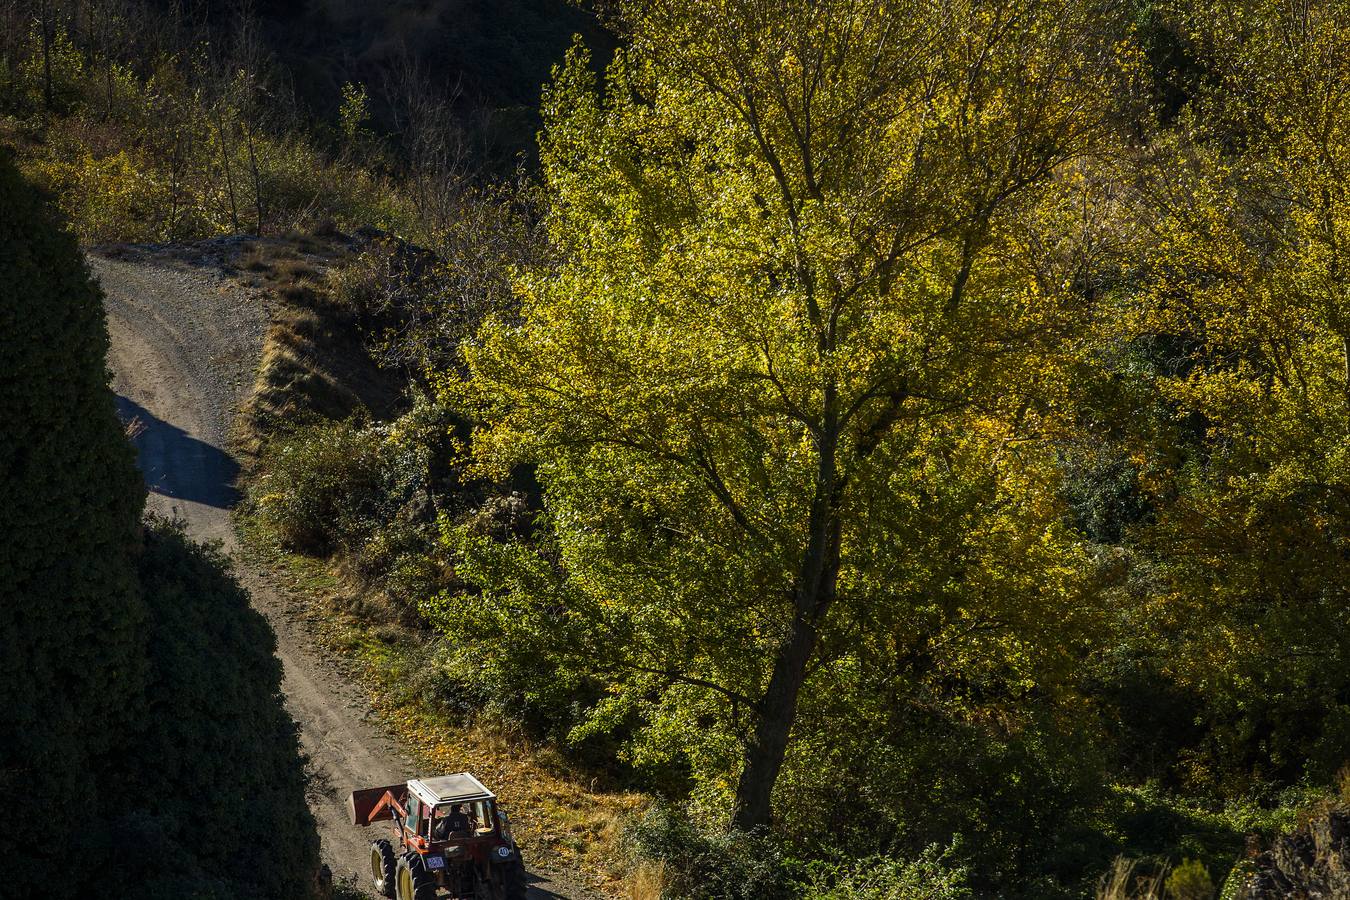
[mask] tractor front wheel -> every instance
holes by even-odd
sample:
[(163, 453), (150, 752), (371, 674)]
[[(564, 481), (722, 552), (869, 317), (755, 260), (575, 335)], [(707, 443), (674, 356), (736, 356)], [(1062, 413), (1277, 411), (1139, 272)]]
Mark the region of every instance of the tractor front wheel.
[(384, 897), (391, 898), (395, 897), (396, 858), (389, 840), (381, 839), (371, 842), (371, 849), (370, 860), (372, 880), (376, 891)]

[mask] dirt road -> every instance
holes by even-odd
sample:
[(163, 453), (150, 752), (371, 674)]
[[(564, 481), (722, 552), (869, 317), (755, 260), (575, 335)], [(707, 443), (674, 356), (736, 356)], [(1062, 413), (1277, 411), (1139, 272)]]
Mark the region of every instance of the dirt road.
[[(347, 822), (345, 794), (352, 788), (396, 782), (420, 773), (375, 719), (366, 697), (317, 647), (304, 625), (296, 603), (266, 577), (239, 560), (229, 510), (239, 496), (232, 482), (240, 469), (227, 451), (230, 426), (240, 402), (247, 397), (269, 319), (264, 296), (247, 291), (223, 276), (213, 255), (229, 248), (226, 240), (179, 251), (114, 248), (90, 252), (89, 264), (105, 290), (111, 345), (109, 360), (120, 409), (125, 419), (139, 418), (142, 429), (136, 440), (152, 510), (185, 519), (190, 533), (199, 540), (219, 540), (235, 560), (235, 572), (276, 632), (288, 709), (297, 722), (313, 776), (310, 803), (319, 825), (323, 857), (336, 876), (357, 876), (362, 889), (371, 889), (366, 866), (370, 833)], [(576, 890), (535, 874), (531, 898), (580, 897)]]

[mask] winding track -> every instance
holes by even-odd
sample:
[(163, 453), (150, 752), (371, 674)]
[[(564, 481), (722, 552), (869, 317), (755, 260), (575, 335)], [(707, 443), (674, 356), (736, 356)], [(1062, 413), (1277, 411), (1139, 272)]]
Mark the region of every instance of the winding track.
[[(149, 488), (148, 509), (185, 520), (190, 534), (200, 541), (219, 541), (234, 560), (234, 572), (277, 633), (277, 654), (283, 664), (286, 705), (299, 726), (301, 744), (309, 759), (311, 782), (309, 801), (319, 827), (323, 858), (336, 876), (357, 876), (362, 889), (371, 889), (366, 864), (370, 831), (349, 825), (344, 804), (349, 789), (398, 782), (419, 772), (377, 722), (364, 693), (319, 652), (294, 603), (280, 587), (240, 559), (228, 508), (239, 498), (232, 481), (240, 469), (227, 450), (230, 425), (251, 384), (269, 320), (265, 300), (223, 277), (209, 243), (197, 251), (113, 247), (89, 252), (89, 266), (103, 286), (111, 344), (108, 360), (122, 416), (140, 420), (139, 463)], [(534, 874), (530, 895), (538, 900), (583, 896), (573, 889)]]

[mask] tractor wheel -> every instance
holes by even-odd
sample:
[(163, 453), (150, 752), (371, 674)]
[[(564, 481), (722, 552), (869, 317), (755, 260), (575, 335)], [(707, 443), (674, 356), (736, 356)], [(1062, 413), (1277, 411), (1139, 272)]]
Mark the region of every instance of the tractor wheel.
[(398, 862), (396, 879), (397, 889), (397, 900), (435, 900), (437, 889), (435, 879), (427, 869), (421, 857), (415, 853), (404, 853)]
[(413, 889), (412, 868), (413, 862), (408, 858), (416, 855), (404, 853), (398, 861), (396, 871), (396, 900), (413, 900)]
[(480, 871), (475, 871), (473, 878), (473, 900), (504, 900), (504, 889), (500, 881), (490, 881), (485, 879)]
[(436, 900), (437, 884), (434, 876), (419, 859), (418, 864), (412, 868), (412, 880), (413, 900)]
[(396, 859), (390, 841), (383, 839), (379, 839), (371, 842), (371, 873), (376, 891), (384, 897), (391, 898), (395, 897)]
[(505, 900), (526, 900), (528, 891), (526, 880), (526, 871), (522, 860), (519, 857), (504, 867), (503, 876)]

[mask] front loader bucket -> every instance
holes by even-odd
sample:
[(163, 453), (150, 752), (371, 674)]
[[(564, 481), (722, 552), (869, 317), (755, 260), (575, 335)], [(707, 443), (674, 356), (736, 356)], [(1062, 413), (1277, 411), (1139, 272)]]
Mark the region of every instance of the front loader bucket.
[(367, 826), (377, 821), (392, 820), (395, 816), (395, 811), (387, 804), (381, 806), (380, 802), (387, 794), (396, 799), (406, 792), (406, 782), (393, 785), (352, 791), (348, 799), (348, 808), (351, 824), (361, 826)]

